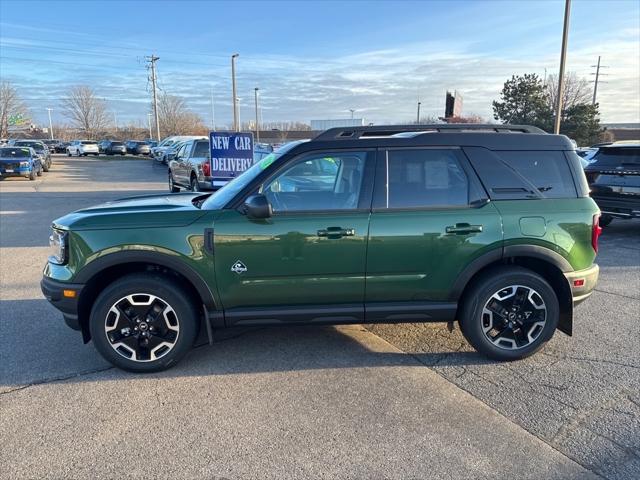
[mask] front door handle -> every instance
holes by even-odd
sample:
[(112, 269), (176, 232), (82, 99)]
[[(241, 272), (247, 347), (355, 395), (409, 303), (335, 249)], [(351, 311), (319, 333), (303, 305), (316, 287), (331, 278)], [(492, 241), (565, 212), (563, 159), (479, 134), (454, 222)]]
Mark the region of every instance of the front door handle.
[(483, 225), (471, 225), (467, 223), (458, 223), (454, 226), (447, 226), (445, 230), (447, 234), (455, 234), (460, 235), (472, 233), (478, 233), (483, 231)]
[(317, 237), (340, 238), (346, 236), (355, 236), (355, 229), (351, 228), (333, 227), (327, 227), (326, 229), (322, 229), (317, 231)]

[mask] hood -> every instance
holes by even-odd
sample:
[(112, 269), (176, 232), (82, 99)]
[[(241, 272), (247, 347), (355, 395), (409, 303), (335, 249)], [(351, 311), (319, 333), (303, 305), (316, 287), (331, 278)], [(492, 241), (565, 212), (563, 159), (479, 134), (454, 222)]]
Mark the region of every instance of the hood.
[(116, 229), (129, 228), (153, 228), (183, 226), (189, 225), (208, 212), (193, 205), (192, 200), (202, 195), (202, 193), (188, 193), (178, 194), (159, 194), (125, 198), (105, 203), (76, 211), (53, 221), (53, 225), (57, 228), (73, 230)]

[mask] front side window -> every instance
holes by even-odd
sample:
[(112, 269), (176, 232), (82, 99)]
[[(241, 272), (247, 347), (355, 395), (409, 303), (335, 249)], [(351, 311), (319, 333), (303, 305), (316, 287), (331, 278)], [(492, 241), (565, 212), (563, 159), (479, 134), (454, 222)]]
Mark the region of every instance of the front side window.
[(362, 186), (367, 152), (328, 152), (307, 154), (287, 166), (263, 185), (261, 192), (267, 197), (273, 208), (274, 212), (346, 210), (358, 208), (358, 203)]
[(386, 172), (386, 192), (382, 195), (378, 195), (377, 207), (394, 208), (429, 208), (443, 206), (466, 206), (469, 202), (469, 181), (454, 151), (450, 150), (419, 149), (389, 150), (386, 154), (385, 168)]

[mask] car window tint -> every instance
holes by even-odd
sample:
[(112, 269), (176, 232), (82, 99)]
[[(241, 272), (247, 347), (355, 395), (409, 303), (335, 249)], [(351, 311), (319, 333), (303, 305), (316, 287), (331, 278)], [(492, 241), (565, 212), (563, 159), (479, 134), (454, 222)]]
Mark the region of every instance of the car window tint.
[(496, 151), (500, 158), (530, 182), (547, 198), (575, 198), (577, 194), (572, 175), (563, 152), (553, 151)]
[(195, 148), (192, 156), (196, 158), (200, 158), (209, 157), (209, 153), (210, 151), (209, 146), (209, 142), (207, 141), (198, 141), (195, 146)]
[(272, 205), (274, 212), (357, 209), (362, 183), (367, 152), (350, 152), (328, 153), (307, 155), (291, 164), (264, 185), (262, 191)]
[(620, 147), (604, 147), (599, 150), (593, 159), (594, 166), (613, 166), (615, 167), (625, 165), (623, 164), (640, 166), (640, 148)]
[(450, 150), (414, 149), (410, 150), (388, 150), (386, 159), (387, 189), (384, 204), (387, 208), (406, 208), (448, 206), (466, 206), (469, 202), (469, 183), (467, 177), (454, 152)]

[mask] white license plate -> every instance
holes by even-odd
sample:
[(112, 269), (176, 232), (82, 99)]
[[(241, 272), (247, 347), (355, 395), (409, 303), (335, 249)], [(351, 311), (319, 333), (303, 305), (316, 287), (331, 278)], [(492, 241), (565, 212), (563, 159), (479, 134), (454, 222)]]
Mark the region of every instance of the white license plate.
[(15, 171), (12, 169), (5, 169), (5, 172), (8, 173), (12, 173)]

